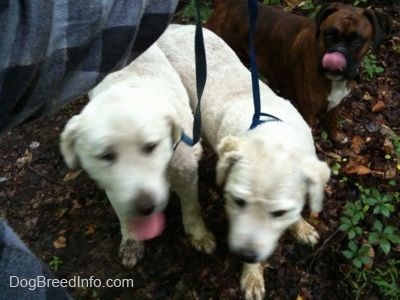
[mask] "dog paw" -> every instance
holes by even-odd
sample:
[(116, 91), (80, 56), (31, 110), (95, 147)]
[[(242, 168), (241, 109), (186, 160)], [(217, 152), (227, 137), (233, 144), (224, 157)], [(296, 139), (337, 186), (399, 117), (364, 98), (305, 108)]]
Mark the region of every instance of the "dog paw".
[(319, 238), (319, 235), (315, 228), (310, 224), (303, 219), (300, 219), (300, 220), (290, 227), (291, 232), (298, 242), (305, 244), (314, 245), (318, 242)]
[(142, 242), (134, 241), (136, 240), (126, 239), (128, 240), (123, 240), (120, 245), (119, 252), (120, 257), (122, 263), (125, 267), (130, 268), (134, 267), (139, 260), (143, 257), (144, 247), (144, 246)]
[(244, 294), (244, 298), (247, 300), (260, 300), (264, 299), (265, 293), (265, 286), (263, 274), (263, 269), (261, 264), (244, 264), (244, 265), (240, 281), (241, 288)]
[(201, 252), (207, 253), (208, 254), (212, 253), (215, 249), (216, 248), (216, 244), (214, 235), (210, 232), (209, 231), (205, 231), (205, 232), (202, 236), (198, 237), (194, 236), (191, 237), (191, 243), (195, 249), (196, 249)]

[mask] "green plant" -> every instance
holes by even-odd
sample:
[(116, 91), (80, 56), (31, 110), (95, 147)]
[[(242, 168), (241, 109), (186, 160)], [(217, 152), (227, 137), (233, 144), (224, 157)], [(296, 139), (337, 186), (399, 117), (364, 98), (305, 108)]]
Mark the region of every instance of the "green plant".
[(49, 263), (50, 266), (52, 270), (57, 271), (58, 271), (60, 265), (63, 263), (61, 259), (57, 256), (53, 256), (52, 260)]
[(359, 269), (361, 269), (363, 265), (370, 265), (372, 264), (372, 260), (368, 255), (370, 248), (367, 246), (359, 246), (352, 240), (350, 240), (348, 244), (348, 249), (342, 252), (345, 257), (352, 260), (353, 265)]
[(361, 235), (362, 233), (362, 229), (360, 226), (359, 221), (363, 219), (364, 219), (364, 214), (361, 201), (356, 201), (355, 203), (349, 202), (347, 202), (347, 208), (345, 212), (345, 216), (344, 216), (340, 218), (341, 222), (341, 226), (340, 224), (339, 229), (341, 231), (347, 232), (349, 240), (350, 240), (354, 239), (356, 235)]
[(390, 259), (384, 269), (376, 268), (374, 272), (371, 277), (371, 281), (373, 285), (377, 286), (381, 294), (387, 299), (399, 299), (400, 297), (399, 276), (400, 260)]
[[(385, 261), (383, 266), (373, 268), (375, 253), (374, 248), (379, 248), (386, 256), (391, 250), (393, 245), (400, 245), (400, 236), (398, 233), (398, 228), (388, 224), (392, 215), (395, 210), (395, 203), (399, 202), (400, 195), (397, 191), (393, 193), (389, 192), (384, 193), (374, 188), (364, 188), (361, 184), (356, 184), (360, 192), (360, 198), (353, 202), (347, 201), (343, 215), (340, 219), (341, 223), (338, 230), (347, 233), (348, 241), (347, 247), (342, 252), (343, 256), (352, 261), (352, 266), (345, 275), (343, 283), (350, 284), (351, 293), (355, 296), (355, 299), (362, 299), (371, 290), (378, 291), (379, 295), (388, 299), (400, 299), (399, 278), (399, 270), (400, 261), (392, 260)], [(366, 220), (370, 220), (372, 218), (376, 219), (371, 227)]]
[(281, 0), (263, 0), (263, 3), (269, 5), (276, 5), (281, 3)]
[(308, 17), (315, 19), (318, 12), (321, 7), (321, 5), (319, 5), (315, 6), (312, 0), (306, 0), (301, 3), (300, 8), (305, 11), (307, 11), (309, 12)]
[(314, 4), (312, 0), (306, 0), (302, 3), (301, 8), (304, 10), (314, 10), (315, 8)]
[(360, 199), (354, 202), (347, 201), (344, 215), (340, 219), (341, 223), (338, 230), (346, 232), (349, 240), (348, 247), (342, 252), (345, 257), (352, 260), (354, 266), (360, 268), (364, 265), (371, 263), (368, 253), (369, 247), (361, 246), (357, 245), (363, 243), (363, 240), (367, 240), (371, 245), (378, 246), (387, 255), (391, 249), (391, 244), (400, 244), (400, 236), (396, 233), (397, 228), (393, 226), (383, 224), (382, 221), (376, 218), (372, 227), (368, 232), (366, 229), (366, 224), (362, 221), (366, 219), (366, 215), (373, 215), (380, 216), (388, 219), (395, 210), (393, 202), (398, 200), (398, 195), (391, 193), (382, 194), (376, 188), (365, 188), (358, 184), (356, 185), (361, 193)]
[(368, 80), (367, 81), (371, 79), (376, 75), (383, 72), (384, 68), (380, 65), (375, 55), (370, 51), (369, 51), (365, 57), (364, 59), (363, 72), (362, 76), (364, 80)]
[(347, 160), (347, 158), (337, 158), (335, 163), (331, 167), (332, 174), (337, 175), (338, 175), (341, 168), (341, 164), (339, 163), (346, 162)]
[(361, 299), (362, 296), (367, 292), (369, 285), (369, 281), (370, 281), (367, 275), (367, 271), (365, 270), (360, 270), (357, 268), (351, 268), (345, 277), (346, 282), (350, 282), (351, 286), (351, 291), (352, 293), (355, 297), (355, 299)]
[(383, 299), (399, 299), (400, 292), (399, 281), (399, 272), (400, 260), (390, 259), (383, 265), (370, 270), (364, 269), (353, 268), (349, 270), (344, 279), (351, 284), (351, 291), (354, 296), (354, 299), (365, 299), (365, 295), (373, 288), (376, 287)]
[[(194, 1), (195, 0), (193, 0), (187, 5), (186, 5), (182, 12), (182, 17), (187, 18), (192, 20), (196, 20), (196, 7)], [(206, 20), (212, 12), (211, 2), (205, 2), (203, 1), (201, 5), (200, 15), (202, 20)]]
[(369, 233), (368, 237), (368, 241), (372, 244), (378, 244), (379, 246), (386, 255), (390, 252), (391, 248), (391, 243), (396, 244), (400, 244), (400, 236), (396, 235), (395, 232), (397, 228), (393, 226), (388, 226), (384, 227), (381, 221), (377, 220), (376, 219), (373, 226), (374, 232)]
[(381, 214), (388, 218), (389, 218), (390, 214), (395, 210), (393, 203), (392, 205), (393, 197), (394, 199), (393, 194), (389, 194), (381, 195), (381, 194), (377, 189), (374, 188), (370, 189), (364, 189), (364, 191), (362, 195), (361, 196), (362, 202), (371, 207), (373, 207), (373, 214)]
[(369, 0), (355, 0), (353, 3), (354, 6), (357, 6), (361, 3), (365, 3)]

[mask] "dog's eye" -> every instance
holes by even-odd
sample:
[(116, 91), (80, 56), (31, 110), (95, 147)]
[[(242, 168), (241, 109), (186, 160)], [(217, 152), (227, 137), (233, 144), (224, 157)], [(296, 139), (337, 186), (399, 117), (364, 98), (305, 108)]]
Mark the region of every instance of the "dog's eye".
[(363, 39), (359, 38), (355, 39), (352, 41), (352, 43), (355, 47), (356, 46), (361, 46), (363, 43), (364, 42)]
[(116, 154), (113, 152), (109, 152), (99, 156), (99, 159), (104, 160), (110, 162), (112, 162), (116, 160)]
[(241, 208), (245, 207), (247, 203), (246, 202), (244, 199), (240, 198), (234, 198), (233, 200), (237, 206), (241, 207)]
[(281, 217), (282, 216), (286, 214), (287, 210), (279, 210), (271, 212), (271, 215), (275, 218)]
[(147, 143), (149, 144), (145, 144), (143, 148), (143, 152), (146, 154), (150, 154), (154, 151), (157, 146), (157, 143)]

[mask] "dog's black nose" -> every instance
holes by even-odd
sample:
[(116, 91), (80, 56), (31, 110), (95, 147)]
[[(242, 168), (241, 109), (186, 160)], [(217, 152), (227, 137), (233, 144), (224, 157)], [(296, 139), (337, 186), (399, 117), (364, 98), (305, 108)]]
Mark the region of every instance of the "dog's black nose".
[(140, 193), (135, 201), (135, 203), (134, 208), (136, 212), (143, 216), (147, 216), (153, 213), (156, 207), (153, 198), (147, 193), (144, 192)]
[(236, 253), (242, 261), (246, 262), (247, 263), (254, 263), (258, 261), (258, 256), (256, 251), (248, 249), (241, 249)]

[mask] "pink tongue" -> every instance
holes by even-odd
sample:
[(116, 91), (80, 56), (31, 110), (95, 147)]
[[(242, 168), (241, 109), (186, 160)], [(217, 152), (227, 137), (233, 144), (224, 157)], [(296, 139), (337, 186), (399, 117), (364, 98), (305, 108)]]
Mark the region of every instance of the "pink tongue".
[(135, 239), (140, 241), (145, 240), (151, 239), (161, 234), (164, 228), (165, 224), (165, 217), (163, 213), (157, 213), (150, 216), (141, 218), (133, 219), (129, 221), (129, 229), (133, 234)]
[(337, 52), (333, 52), (331, 53), (327, 53), (323, 56), (322, 63), (323, 67), (331, 71), (343, 71), (346, 67), (346, 60), (342, 53)]

